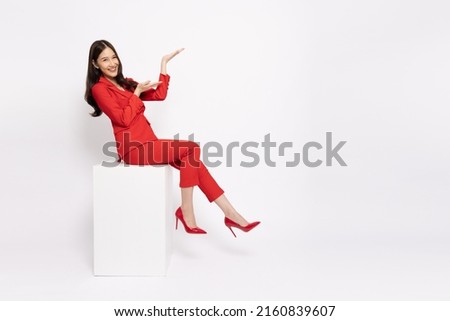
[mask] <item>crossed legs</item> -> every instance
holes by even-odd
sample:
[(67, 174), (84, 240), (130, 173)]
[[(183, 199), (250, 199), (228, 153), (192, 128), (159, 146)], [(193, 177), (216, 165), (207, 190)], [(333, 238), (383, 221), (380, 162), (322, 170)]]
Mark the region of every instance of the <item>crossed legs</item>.
[(186, 224), (191, 228), (197, 227), (194, 213), (193, 198), (193, 192), (194, 186), (198, 186), (206, 196), (210, 202), (215, 202), (223, 212), (225, 216), (242, 226), (248, 225), (248, 223), (234, 208), (225, 196), (223, 191), (210, 174), (208, 170), (200, 159), (200, 149), (199, 145), (192, 141), (159, 139), (139, 146), (131, 151), (124, 157), (124, 161), (129, 164), (136, 165), (147, 165), (168, 164), (180, 170), (181, 207)]

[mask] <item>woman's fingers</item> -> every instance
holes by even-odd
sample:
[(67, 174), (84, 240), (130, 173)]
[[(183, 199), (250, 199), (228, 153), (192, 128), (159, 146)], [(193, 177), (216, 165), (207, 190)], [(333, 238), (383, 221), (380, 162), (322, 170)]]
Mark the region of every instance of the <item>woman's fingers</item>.
[(156, 88), (158, 85), (162, 83), (162, 81), (157, 81), (153, 82), (149, 82), (149, 86), (152, 87)]
[(174, 52), (174, 56), (177, 55), (182, 52), (185, 48), (182, 48), (178, 49), (175, 51)]
[(169, 54), (165, 55), (163, 58), (164, 61), (168, 62), (177, 55), (182, 52), (185, 48), (182, 48), (178, 49)]
[(143, 82), (138, 84), (138, 85), (141, 90), (142, 91), (146, 91), (152, 88), (156, 88), (158, 85), (162, 83), (162, 81), (152, 81), (148, 80)]

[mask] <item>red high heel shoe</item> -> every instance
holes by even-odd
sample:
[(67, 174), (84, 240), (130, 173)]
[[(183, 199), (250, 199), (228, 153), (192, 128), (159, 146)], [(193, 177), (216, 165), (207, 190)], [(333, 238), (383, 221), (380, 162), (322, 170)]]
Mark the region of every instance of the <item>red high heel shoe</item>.
[(245, 232), (248, 232), (261, 223), (258, 221), (250, 223), (246, 226), (242, 226), (238, 224), (232, 220), (226, 217), (225, 217), (224, 221), (225, 225), (229, 228), (233, 235), (236, 237), (236, 235), (232, 229), (232, 227), (237, 228)]
[(178, 227), (178, 222), (180, 219), (182, 223), (186, 232), (190, 234), (207, 234), (207, 232), (202, 229), (197, 227), (193, 228), (190, 228), (186, 223), (180, 206), (176, 211), (175, 213), (176, 219), (176, 230)]

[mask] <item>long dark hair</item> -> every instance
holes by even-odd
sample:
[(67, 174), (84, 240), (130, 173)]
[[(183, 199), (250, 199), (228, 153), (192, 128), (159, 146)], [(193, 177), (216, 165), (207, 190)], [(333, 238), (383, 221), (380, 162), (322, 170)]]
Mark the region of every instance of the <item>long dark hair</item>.
[(91, 89), (99, 80), (102, 75), (102, 72), (94, 66), (92, 62), (97, 60), (102, 51), (106, 48), (110, 48), (114, 53), (119, 61), (118, 73), (115, 79), (119, 85), (129, 90), (134, 91), (138, 83), (129, 79), (125, 79), (122, 73), (122, 64), (118, 55), (113, 45), (109, 42), (105, 40), (98, 40), (93, 42), (89, 50), (88, 67), (86, 81), (86, 89), (84, 99), (85, 97), (86, 102), (94, 108), (94, 112), (91, 113), (91, 116), (96, 117), (100, 116), (103, 113), (95, 100), (92, 95)]

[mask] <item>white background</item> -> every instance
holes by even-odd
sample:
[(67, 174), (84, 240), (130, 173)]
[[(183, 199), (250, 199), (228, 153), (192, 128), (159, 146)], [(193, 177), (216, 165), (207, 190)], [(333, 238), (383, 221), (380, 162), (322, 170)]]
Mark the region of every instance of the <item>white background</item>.
[[(178, 1), (65, 1), (47, 0), (4, 2), (0, 5), (1, 111), (0, 143), (3, 151), (0, 160), (0, 299), (7, 300), (422, 300), (450, 300), (449, 202), (450, 183), (448, 138), (450, 54), (450, 5), (445, 1)], [(277, 144), (290, 140), (295, 146), (285, 157), (270, 156), (278, 165), (270, 168), (263, 161), (255, 168), (241, 168), (238, 161), (247, 159), (234, 150), (232, 167), (222, 166), (210, 169), (236, 208), (250, 220), (262, 220), (262, 225), (249, 234), (239, 233), (236, 240), (225, 227), (218, 207), (209, 204), (198, 189), (195, 196), (197, 220), (209, 235), (197, 237), (177, 230), (172, 261), (166, 278), (95, 278), (92, 273), (92, 166), (105, 159), (101, 146), (114, 138), (108, 117), (92, 118), (88, 113), (92, 110), (83, 100), (89, 46), (97, 38), (113, 42), (121, 58), (125, 75), (141, 81), (158, 77), (161, 56), (183, 46), (186, 50), (169, 63), (169, 73), (172, 77), (166, 102), (148, 102), (146, 114), (159, 138), (171, 138), (178, 133), (185, 140), (192, 132), (198, 142), (218, 141), (225, 146), (231, 142), (261, 141), (268, 132)], [(286, 167), (285, 162), (306, 143), (314, 140), (325, 146), (325, 132), (332, 132), (334, 142), (347, 141), (340, 154), (349, 166)], [(311, 158), (325, 158), (323, 150), (311, 154)]]

